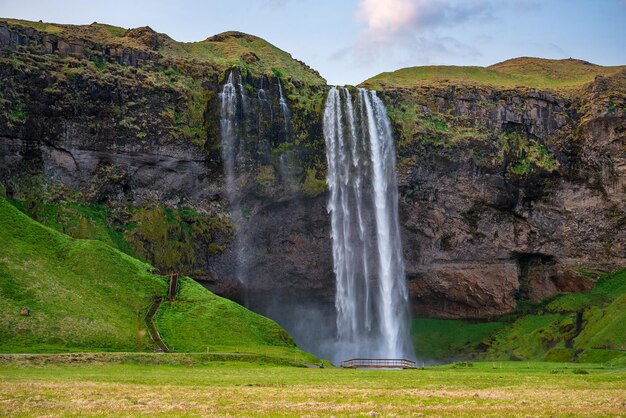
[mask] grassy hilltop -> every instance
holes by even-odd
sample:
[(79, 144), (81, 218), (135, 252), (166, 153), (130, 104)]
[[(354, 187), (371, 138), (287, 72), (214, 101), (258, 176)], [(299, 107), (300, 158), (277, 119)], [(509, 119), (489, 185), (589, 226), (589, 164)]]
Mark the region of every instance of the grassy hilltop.
[(0, 22), (21, 26), (59, 37), (78, 40), (85, 40), (99, 44), (123, 47), (145, 52), (156, 52), (164, 58), (177, 62), (189, 61), (193, 64), (208, 64), (222, 72), (230, 68), (237, 67), (243, 70), (249, 70), (258, 75), (272, 76), (279, 72), (281, 76), (289, 77), (310, 84), (325, 84), (325, 80), (317, 72), (301, 62), (293, 59), (292, 55), (256, 36), (234, 31), (222, 33), (198, 42), (177, 42), (165, 34), (157, 33), (148, 27), (128, 29), (95, 22), (89, 25), (77, 25), (37, 22), (6, 18), (0, 18)]
[(443, 86), (447, 85), (476, 86), (485, 86), (499, 88), (507, 88), (526, 87), (540, 89), (574, 89), (591, 82), (599, 75), (610, 76), (626, 70), (626, 66), (616, 66), (606, 67), (575, 59), (556, 60), (527, 57), (522, 57), (509, 60), (486, 67), (470, 66), (421, 66), (405, 68), (391, 72), (385, 72), (375, 76), (361, 83), (362, 86), (374, 89), (401, 88), (410, 88), (418, 86)]

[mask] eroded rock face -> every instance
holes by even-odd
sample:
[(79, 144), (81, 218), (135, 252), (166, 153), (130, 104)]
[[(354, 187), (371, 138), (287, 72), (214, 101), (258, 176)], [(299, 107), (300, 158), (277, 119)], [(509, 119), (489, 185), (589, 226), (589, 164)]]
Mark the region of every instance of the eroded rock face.
[[(334, 278), (330, 240), (330, 229), (327, 216), (325, 195), (314, 198), (301, 197), (269, 204), (262, 199), (252, 199), (246, 202), (246, 208), (251, 214), (248, 220), (241, 227), (243, 242), (239, 245), (232, 245), (227, 252), (213, 259), (212, 263), (217, 279), (215, 285), (217, 290), (223, 281), (234, 284), (232, 289), (240, 293), (244, 285), (250, 294), (279, 294), (283, 297), (319, 299), (329, 303), (334, 302)], [(242, 297), (235, 294), (229, 294), (232, 298)]]
[(412, 271), (408, 278), (408, 287), (413, 300), (413, 313), (417, 316), (432, 316), (446, 318), (463, 318), (470, 317), (479, 318), (497, 315), (514, 309), (516, 305), (515, 297), (519, 286), (517, 264), (512, 262), (503, 262), (499, 264), (489, 264), (485, 263), (475, 264), (440, 264), (429, 267), (421, 271)]
[[(407, 270), (415, 311), (422, 315), (457, 317), (484, 317), (513, 310), (515, 298), (529, 299), (536, 302), (559, 293), (589, 289), (592, 283), (577, 272), (577, 268), (606, 270), (626, 266), (626, 248), (625, 117), (621, 99), (610, 94), (625, 89), (626, 79), (622, 73), (609, 80), (599, 78), (574, 98), (560, 98), (546, 93), (475, 91), (459, 93), (390, 92), (388, 101), (397, 106), (408, 102), (423, 101), (425, 113), (436, 111), (461, 117), (469, 125), (487, 132), (481, 137), (454, 139), (444, 146), (400, 144), (399, 186), (401, 191), (401, 213), (404, 223)], [(551, 170), (535, 167), (519, 176), (512, 168), (520, 156), (503, 154), (496, 143), (512, 130), (517, 135), (522, 135), (554, 155), (559, 167)], [(474, 300), (471, 295), (482, 295), (483, 299)], [(425, 132), (426, 138), (437, 133)]]

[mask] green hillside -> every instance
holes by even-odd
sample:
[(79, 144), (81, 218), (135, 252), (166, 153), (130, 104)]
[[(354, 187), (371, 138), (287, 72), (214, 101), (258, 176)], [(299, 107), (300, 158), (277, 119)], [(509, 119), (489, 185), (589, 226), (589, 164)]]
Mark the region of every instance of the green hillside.
[[(151, 273), (151, 267), (99, 241), (73, 239), (33, 221), (4, 199), (0, 198), (0, 285), (0, 352), (127, 351), (151, 351), (156, 346), (148, 334), (144, 318), (155, 297), (165, 296), (168, 279)], [(172, 302), (163, 302), (155, 316), (155, 323), (164, 341), (172, 351), (183, 352), (203, 351), (242, 352), (315, 361), (315, 358), (299, 350), (285, 331), (272, 321), (251, 312), (235, 303), (214, 295), (190, 279), (184, 278), (181, 282), (177, 299)], [(29, 316), (22, 315), (22, 307), (29, 310)]]
[(414, 319), (412, 331), (418, 357), (432, 359), (475, 358), (489, 360), (577, 361), (598, 363), (610, 361), (626, 362), (626, 269), (603, 275), (589, 292), (564, 294), (535, 306), (522, 306), (512, 315), (487, 322), (476, 322), (457, 320)]
[(509, 60), (488, 67), (468, 66), (424, 66), (404, 68), (393, 72), (384, 72), (363, 82), (362, 86), (375, 89), (396, 88), (410, 88), (418, 86), (444, 85), (448, 83), (458, 85), (473, 85), (506, 88), (525, 87), (541, 89), (561, 89), (576, 88), (593, 81), (597, 75), (609, 76), (626, 70), (626, 66), (605, 67), (574, 59), (553, 60), (547, 59), (523, 57)]
[(89, 25), (77, 25), (37, 22), (5, 18), (0, 18), (0, 22), (4, 21), (10, 24), (33, 28), (41, 32), (68, 39), (81, 39), (100, 44), (127, 47), (142, 51), (152, 52), (155, 45), (156, 51), (164, 57), (175, 60), (187, 60), (210, 64), (221, 71), (234, 67), (250, 70), (257, 74), (285, 76), (311, 84), (318, 85), (325, 84), (325, 80), (318, 73), (301, 62), (297, 61), (288, 53), (258, 37), (239, 32), (227, 32), (213, 36), (199, 42), (178, 42), (163, 34), (158, 34), (148, 27), (128, 29), (95, 22)]

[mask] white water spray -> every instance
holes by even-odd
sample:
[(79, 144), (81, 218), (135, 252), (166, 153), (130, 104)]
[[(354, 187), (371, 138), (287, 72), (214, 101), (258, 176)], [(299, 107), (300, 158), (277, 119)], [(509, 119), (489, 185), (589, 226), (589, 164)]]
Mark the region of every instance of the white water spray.
[(290, 119), (291, 117), (289, 108), (286, 100), (284, 97), (281, 83), (279, 78), (277, 77), (278, 86), (279, 92), (279, 104), (282, 116), (283, 116), (286, 140), (289, 140), (289, 133)]
[(334, 269), (336, 277), (337, 344), (334, 361), (357, 357), (398, 358), (414, 358), (409, 332), (409, 311), (398, 216), (398, 198), (395, 169), (395, 151), (391, 129), (384, 105), (375, 93), (360, 88), (357, 98), (357, 112), (349, 91), (332, 88), (327, 99), (324, 114), (324, 130), (328, 167), (327, 180), (330, 191), (328, 210), (331, 215)]
[(233, 75), (230, 71), (227, 81), (224, 85), (220, 97), (221, 102), (220, 117), (220, 123), (222, 144), (221, 148), (224, 165), (224, 171), (226, 179), (226, 186), (229, 199), (234, 201), (235, 184), (235, 166), (238, 144), (238, 138), (239, 134), (238, 129), (237, 104), (237, 94), (235, 86), (233, 83)]

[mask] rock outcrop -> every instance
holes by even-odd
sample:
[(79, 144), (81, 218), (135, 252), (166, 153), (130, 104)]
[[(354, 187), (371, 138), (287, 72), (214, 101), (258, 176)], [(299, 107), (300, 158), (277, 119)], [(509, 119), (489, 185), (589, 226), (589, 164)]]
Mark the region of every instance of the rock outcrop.
[[(585, 290), (592, 285), (577, 269), (611, 269), (626, 265), (626, 205), (624, 92), (626, 88), (626, 75), (622, 73), (609, 79), (601, 78), (568, 97), (550, 93), (520, 90), (499, 91), (485, 88), (451, 88), (444, 91), (419, 90), (386, 92), (391, 107), (418, 105), (425, 125), (438, 117), (447, 124), (444, 130), (416, 128), (415, 138), (399, 142), (401, 207), (405, 227), (407, 268), (416, 310), (420, 314), (450, 317), (483, 317), (510, 311), (516, 298), (526, 298), (536, 302), (561, 292)], [(465, 126), (474, 131), (469, 134), (455, 131), (454, 126)], [(431, 295), (438, 293), (439, 301), (433, 307)], [(471, 300), (474, 296), (483, 294), (483, 301)], [(482, 286), (485, 282), (493, 286), (488, 290)], [(397, 132), (400, 139), (407, 133)]]

